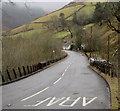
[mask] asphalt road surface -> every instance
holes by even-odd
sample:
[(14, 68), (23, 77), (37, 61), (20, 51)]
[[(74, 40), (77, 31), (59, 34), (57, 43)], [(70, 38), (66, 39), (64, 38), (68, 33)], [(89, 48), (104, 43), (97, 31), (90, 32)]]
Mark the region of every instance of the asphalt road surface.
[(65, 51), (68, 53), (68, 57), (64, 60), (54, 65), (49, 68), (29, 77), (10, 84), (6, 85), (3, 86), (3, 109), (109, 109), (110, 107), (110, 94), (108, 86), (104, 79), (102, 78), (88, 67), (89, 65), (87, 58), (83, 54), (71, 51)]

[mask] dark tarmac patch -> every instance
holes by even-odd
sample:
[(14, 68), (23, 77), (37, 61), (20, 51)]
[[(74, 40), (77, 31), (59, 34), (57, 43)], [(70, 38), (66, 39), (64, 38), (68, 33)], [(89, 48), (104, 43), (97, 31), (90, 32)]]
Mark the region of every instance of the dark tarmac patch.
[(73, 95), (76, 95), (80, 93), (78, 93), (73, 93)]

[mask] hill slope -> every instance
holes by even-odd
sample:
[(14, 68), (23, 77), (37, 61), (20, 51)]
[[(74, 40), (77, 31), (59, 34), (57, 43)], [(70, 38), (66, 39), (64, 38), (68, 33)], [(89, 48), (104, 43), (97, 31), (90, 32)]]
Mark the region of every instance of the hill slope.
[[(89, 9), (88, 7), (91, 7), (90, 11), (93, 12), (89, 14), (91, 15), (93, 13), (94, 9), (94, 5), (89, 6), (89, 4), (87, 5), (84, 3), (79, 3), (73, 2), (75, 3), (69, 4), (58, 10), (46, 15), (35, 20), (30, 23), (26, 24), (23, 25), (12, 30), (11, 30), (9, 35), (18, 33), (30, 30), (42, 28), (44, 27), (42, 27), (44, 22), (50, 21), (52, 18), (52, 17), (57, 16), (58, 18), (60, 13), (64, 13), (66, 18), (69, 20), (73, 18), (72, 17), (75, 12), (79, 13), (82, 11), (80, 10), (84, 10), (81, 12), (87, 13)], [(87, 11), (86, 9), (87, 7)]]
[[(2, 20), (3, 25), (3, 27), (4, 25), (3, 30), (6, 30), (6, 28), (4, 28), (5, 26), (6, 27), (10, 29), (15, 28), (19, 26), (29, 22), (35, 19), (36, 18), (37, 18), (44, 15), (46, 12), (39, 7), (33, 8), (31, 4), (29, 7), (22, 2), (16, 2), (13, 4), (7, 2), (3, 2), (2, 5), (2, 18), (3, 22)], [(39, 13), (38, 11), (39, 9)]]

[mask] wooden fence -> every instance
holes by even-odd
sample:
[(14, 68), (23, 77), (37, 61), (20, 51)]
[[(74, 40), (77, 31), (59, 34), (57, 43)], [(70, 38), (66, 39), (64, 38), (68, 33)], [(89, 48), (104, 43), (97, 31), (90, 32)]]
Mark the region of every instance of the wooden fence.
[(49, 65), (58, 61), (65, 58), (66, 56), (67, 58), (67, 53), (65, 56), (52, 60), (47, 61), (38, 63), (38, 64), (30, 66), (25, 66), (19, 67), (15, 69), (16, 68), (12, 69), (10, 69), (8, 70), (7, 68), (6, 72), (1, 73), (0, 75), (2, 79), (2, 85), (5, 84), (10, 83), (17, 80), (28, 76), (38, 72), (39, 71), (43, 70), (45, 68)]
[(97, 68), (102, 72), (109, 75), (109, 76), (113, 77), (117, 77), (117, 76), (114, 66), (112, 64), (105, 62), (106, 63), (102, 62), (95, 61), (92, 63), (90, 63), (91, 65), (96, 67)]

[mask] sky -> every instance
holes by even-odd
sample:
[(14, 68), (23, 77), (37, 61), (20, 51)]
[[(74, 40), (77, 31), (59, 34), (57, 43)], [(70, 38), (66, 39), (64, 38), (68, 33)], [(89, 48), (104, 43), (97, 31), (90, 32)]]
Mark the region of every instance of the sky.
[(2, 2), (6, 2), (10, 1), (15, 2), (68, 2), (68, 3), (74, 0), (2, 0)]
[[(74, 0), (0, 0), (0, 1), (5, 2), (11, 1), (14, 2), (64, 2), (68, 3), (74, 1)], [(119, 2), (120, 0), (76, 0), (77, 1), (81, 2), (80, 1), (93, 2)]]
[[(66, 5), (72, 1), (74, 0), (2, 0), (3, 4), (5, 2), (20, 2), (25, 3), (28, 5), (26, 6), (35, 7), (41, 7), (44, 11), (49, 12), (51, 12), (59, 9)], [(31, 4), (32, 2), (32, 6)]]

